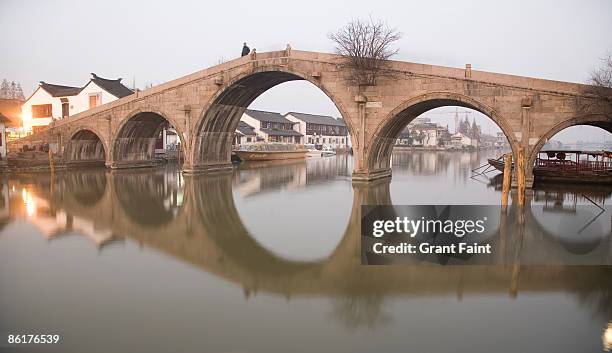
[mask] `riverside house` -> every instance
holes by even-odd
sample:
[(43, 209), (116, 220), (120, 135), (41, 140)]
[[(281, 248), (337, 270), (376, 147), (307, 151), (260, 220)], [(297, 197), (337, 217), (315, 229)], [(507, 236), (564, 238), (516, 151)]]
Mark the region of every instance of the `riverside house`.
[(39, 85), (32, 95), (24, 102), (21, 108), (23, 120), (23, 128), (28, 133), (37, 132), (46, 129), (49, 124), (54, 120), (58, 120), (84, 111), (129, 95), (133, 93), (133, 91), (121, 83), (121, 78), (117, 79), (108, 79), (100, 77), (93, 73), (88, 83), (81, 87), (77, 87), (52, 84), (41, 81)]
[(298, 144), (303, 143), (302, 137), (304, 136), (294, 129), (295, 122), (288, 120), (279, 113), (247, 109), (241, 118), (241, 121), (252, 127), (258, 138), (260, 140), (264, 142), (276, 142), (293, 143)]
[(337, 119), (330, 116), (309, 114), (296, 112), (289, 112), (283, 117), (297, 124), (293, 127), (304, 137), (304, 144), (311, 144), (320, 145), (324, 148), (329, 148), (334, 149), (350, 147), (350, 141), (346, 124), (342, 119)]

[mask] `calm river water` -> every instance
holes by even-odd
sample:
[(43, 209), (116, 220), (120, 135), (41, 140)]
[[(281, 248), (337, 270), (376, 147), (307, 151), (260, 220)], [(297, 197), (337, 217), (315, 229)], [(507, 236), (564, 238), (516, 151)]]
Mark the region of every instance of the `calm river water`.
[[(393, 154), (393, 181), (354, 186), (351, 181), (352, 159), (346, 155), (297, 161), (240, 165), (231, 173), (209, 176), (183, 176), (171, 166), (148, 170), (114, 171), (91, 169), (59, 172), (52, 178), (47, 174), (2, 175), (0, 190), (0, 351), (102, 352), (602, 352), (606, 347), (605, 331), (612, 317), (612, 278), (609, 204), (612, 190), (600, 187), (537, 187), (527, 195), (530, 204), (542, 206), (529, 214), (534, 230), (527, 233), (521, 251), (557, 264), (549, 266), (364, 266), (360, 264), (360, 204), (500, 204), (502, 182), (496, 172), (472, 178), (472, 171), (498, 152), (460, 153), (403, 151)], [(17, 347), (6, 345), (7, 334), (60, 334), (58, 345)], [(607, 213), (591, 222), (592, 214), (580, 215), (580, 205), (593, 205), (590, 200), (605, 207)], [(562, 263), (585, 264), (584, 255), (594, 254), (609, 266), (569, 266)]]

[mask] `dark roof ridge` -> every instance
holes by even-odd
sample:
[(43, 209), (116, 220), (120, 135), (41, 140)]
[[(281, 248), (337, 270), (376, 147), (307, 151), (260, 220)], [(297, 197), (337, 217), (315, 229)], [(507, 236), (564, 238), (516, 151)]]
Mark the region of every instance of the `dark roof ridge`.
[(134, 94), (133, 90), (129, 88), (121, 83), (122, 78), (114, 79), (110, 79), (104, 78), (99, 76), (94, 73), (91, 73), (92, 77), (89, 82), (85, 85), (86, 87), (89, 83), (93, 82), (101, 88), (114, 96), (118, 98), (122, 98), (129, 95)]

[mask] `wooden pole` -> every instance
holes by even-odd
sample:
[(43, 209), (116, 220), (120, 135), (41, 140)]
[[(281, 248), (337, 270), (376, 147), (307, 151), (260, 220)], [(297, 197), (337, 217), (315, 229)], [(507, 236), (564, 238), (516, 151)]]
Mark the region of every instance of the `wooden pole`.
[(520, 146), (518, 151), (517, 164), (516, 168), (517, 178), (518, 190), (517, 188), (518, 196), (518, 206), (525, 206), (525, 158), (524, 147)]
[(503, 174), (502, 195), (502, 210), (506, 210), (508, 203), (508, 198), (510, 190), (511, 185), (512, 173), (512, 161), (513, 157), (511, 152), (504, 155), (504, 170)]
[(51, 173), (55, 172), (54, 171), (54, 165), (53, 154), (51, 148), (51, 144), (49, 144), (48, 147), (48, 154), (50, 169)]

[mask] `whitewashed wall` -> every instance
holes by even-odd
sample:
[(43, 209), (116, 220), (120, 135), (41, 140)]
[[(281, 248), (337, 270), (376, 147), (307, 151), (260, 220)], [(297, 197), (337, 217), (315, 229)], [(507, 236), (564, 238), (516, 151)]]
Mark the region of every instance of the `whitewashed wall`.
[(22, 106), (22, 116), (25, 130), (31, 130), (31, 126), (46, 126), (53, 120), (50, 118), (32, 118), (32, 105), (52, 104), (52, 117), (57, 119), (61, 118), (62, 111), (60, 97), (53, 97), (43, 89), (39, 87), (35, 92)]
[(118, 99), (118, 98), (111, 94), (106, 91), (93, 82), (91, 80), (81, 91), (77, 96), (71, 97), (70, 102), (71, 107), (70, 111), (70, 115), (73, 115), (89, 109), (89, 96), (92, 95), (97, 94), (99, 97), (98, 105), (100, 105), (108, 103)]

